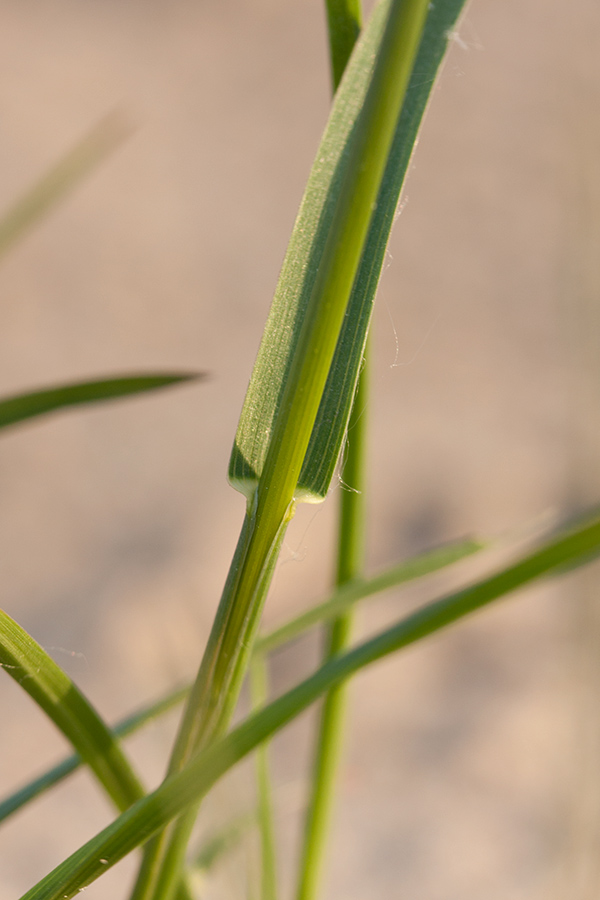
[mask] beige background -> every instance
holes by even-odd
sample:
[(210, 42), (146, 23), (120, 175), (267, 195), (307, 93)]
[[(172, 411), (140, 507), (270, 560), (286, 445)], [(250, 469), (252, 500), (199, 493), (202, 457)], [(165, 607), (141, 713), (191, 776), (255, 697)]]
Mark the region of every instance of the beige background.
[[(119, 106), (138, 124), (133, 137), (4, 261), (0, 274), (0, 385), (3, 393), (85, 375), (169, 367), (210, 371), (209, 383), (29, 425), (3, 436), (0, 451), (0, 566), (3, 605), (56, 657), (111, 721), (195, 671), (241, 522), (243, 502), (225, 483), (227, 457), (279, 266), (330, 101), (323, 14), (318, 0), (284, 3), (277, 0), (56, 0), (0, 0), (0, 199), (4, 207), (106, 112)], [(466, 532), (501, 538), (565, 509), (597, 502), (595, 350), (599, 184), (600, 8), (594, 0), (473, 0), (454, 42), (428, 116), (393, 239), (376, 312), (370, 481), (370, 566), (374, 568)], [(350, 900), (525, 900), (596, 897), (597, 756), (593, 723), (595, 672), (583, 667), (595, 654), (591, 578), (536, 589), (374, 669), (355, 683), (348, 747), (325, 898)], [(110, 819), (110, 809), (84, 774), (3, 826), (0, 835), (0, 900), (12, 900)], [(325, 592), (338, 487), (324, 507), (303, 509), (290, 531), (266, 614), (273, 623)], [(65, 744), (8, 677), (0, 682), (2, 794), (61, 757)], [(275, 742), (284, 891), (289, 897), (308, 746), (307, 717)], [(203, 832), (252, 805), (248, 772), (241, 772), (206, 805)], [(373, 629), (451, 583), (449, 578), (374, 602), (363, 615), (363, 631)], [(171, 731), (156, 726), (131, 745), (150, 784), (160, 779)], [(240, 853), (204, 887), (204, 898), (244, 897), (245, 857)], [(311, 667), (317, 648), (307, 641), (276, 661), (274, 672), (282, 688)], [(87, 891), (90, 898), (125, 898), (130, 860)]]

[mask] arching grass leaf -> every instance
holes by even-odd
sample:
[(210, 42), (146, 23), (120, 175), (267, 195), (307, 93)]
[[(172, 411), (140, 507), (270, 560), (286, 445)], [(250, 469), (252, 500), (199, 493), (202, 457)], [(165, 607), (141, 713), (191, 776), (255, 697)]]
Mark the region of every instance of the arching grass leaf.
[(203, 373), (141, 373), (112, 377), (107, 379), (84, 381), (55, 386), (0, 399), (0, 429), (10, 426), (22, 421), (78, 405), (85, 405), (118, 399), (206, 377)]
[(116, 738), (86, 698), (80, 693), (71, 680), (31, 636), (4, 612), (0, 610), (0, 667), (21, 686), (52, 721), (72, 745), (83, 761), (87, 763), (119, 810), (123, 810), (144, 795), (144, 790), (122, 751)]

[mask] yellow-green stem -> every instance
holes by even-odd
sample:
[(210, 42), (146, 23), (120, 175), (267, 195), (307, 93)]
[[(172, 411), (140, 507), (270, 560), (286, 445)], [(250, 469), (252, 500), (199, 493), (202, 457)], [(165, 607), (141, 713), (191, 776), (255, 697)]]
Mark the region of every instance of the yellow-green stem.
[[(258, 623), (285, 531), (294, 511), (293, 502), (277, 528), (272, 519), (262, 517), (263, 527), (257, 528), (257, 509), (261, 498), (257, 495), (255, 505), (247, 513), (203, 659), (189, 699), (174, 747), (168, 771), (169, 775), (179, 772), (195, 753), (207, 746), (225, 731), (238, 697)], [(197, 807), (194, 807), (148, 844), (131, 900), (169, 900), (182, 894), (181, 878), (188, 841), (197, 815)]]
[[(315, 279), (273, 424), (262, 474), (250, 501), (250, 510), (201, 667), (176, 743), (169, 774), (179, 771), (195, 752), (208, 745), (228, 723), (247, 663), (250, 646), (285, 528), (293, 513), (297, 483), (324, 390), (362, 253), (428, 10), (427, 0), (393, 0), (362, 112), (349, 151), (349, 158)], [(189, 814), (173, 827), (173, 832), (156, 840), (147, 854), (142, 875), (134, 892), (134, 900), (173, 900), (190, 831)]]
[[(297, 895), (298, 900), (311, 900), (317, 896), (332, 813), (337, 774), (341, 757), (347, 686), (340, 683), (325, 696), (319, 724), (315, 749), (309, 805), (306, 816)], [(366, 354), (349, 421), (344, 461), (341, 472), (341, 482), (336, 587), (340, 587), (361, 575), (364, 561), (364, 484), (367, 390)], [(339, 84), (361, 27), (360, 0), (327, 0), (330, 55), (334, 93)], [(334, 620), (327, 630), (325, 659), (331, 658), (347, 646), (351, 637), (354, 613), (348, 611)]]
[[(312, 900), (317, 896), (325, 855), (328, 832), (332, 815), (337, 776), (341, 757), (347, 690), (346, 684), (340, 684), (330, 690), (324, 699), (317, 736), (309, 806), (307, 812), (297, 895), (297, 900)], [(364, 562), (365, 526), (365, 476), (366, 411), (368, 390), (367, 369), (363, 366), (349, 424), (345, 457), (341, 475), (342, 482), (336, 581), (337, 588), (349, 583), (362, 575)], [(350, 643), (354, 613), (350, 611), (336, 618), (327, 630), (325, 661), (343, 651)]]

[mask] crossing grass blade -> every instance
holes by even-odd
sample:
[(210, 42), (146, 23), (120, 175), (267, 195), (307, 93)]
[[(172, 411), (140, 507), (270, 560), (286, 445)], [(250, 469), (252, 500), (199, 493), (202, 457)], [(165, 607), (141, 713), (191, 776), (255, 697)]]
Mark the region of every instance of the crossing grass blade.
[(544, 576), (560, 574), (584, 564), (600, 554), (600, 515), (597, 511), (592, 517), (549, 539), (515, 564), (471, 586), (424, 606), (373, 638), (329, 661), (311, 676), (195, 756), (183, 770), (167, 779), (156, 791), (141, 800), (61, 864), (24, 895), (20, 900), (67, 900), (96, 879), (130, 852), (191, 806), (195, 805), (230, 768), (292, 720), (327, 691), (371, 664), (433, 634), (494, 601)]
[(337, 589), (327, 601), (312, 606), (305, 612), (267, 634), (259, 636), (255, 645), (255, 653), (269, 653), (302, 636), (307, 630), (332, 620), (351, 609), (357, 602), (381, 592), (439, 571), (484, 549), (487, 545), (483, 542), (467, 539), (440, 547), (398, 564), (370, 578), (354, 581)]
[(113, 377), (105, 379), (68, 383), (8, 397), (0, 398), (0, 429), (9, 427), (25, 420), (55, 412), (71, 407), (98, 403), (143, 393), (207, 377), (204, 373), (141, 373)]
[[(47, 791), (60, 783), (84, 764), (82, 758), (78, 755), (72, 755), (62, 761), (5, 798), (0, 804), (0, 824), (26, 805)], [(170, 710), (183, 701), (189, 691), (189, 687), (184, 687), (171, 692), (162, 698), (126, 717), (110, 729), (116, 738), (123, 739)]]
[(131, 132), (131, 127), (122, 114), (114, 112), (108, 115), (98, 122), (90, 132), (31, 187), (0, 217), (0, 258), (20, 240), (81, 182), (112, 152), (116, 149)]
[[(384, 571), (373, 577), (335, 592), (330, 599), (317, 605), (271, 632), (258, 638), (255, 645), (255, 653), (263, 655), (277, 650), (301, 636), (309, 629), (332, 619), (362, 600), (380, 592), (440, 570), (485, 548), (486, 544), (468, 539), (435, 549)], [(83, 763), (80, 756), (74, 755), (65, 759), (0, 802), (0, 823), (40, 795), (55, 786), (79, 768)], [(162, 715), (184, 700), (189, 692), (189, 685), (175, 691), (127, 717), (112, 727), (113, 734), (120, 739), (127, 737), (157, 717)]]
[(119, 810), (124, 810), (141, 797), (145, 792), (114, 735), (92, 706), (63, 671), (21, 626), (0, 609), (0, 666), (22, 687), (58, 728), (93, 772)]

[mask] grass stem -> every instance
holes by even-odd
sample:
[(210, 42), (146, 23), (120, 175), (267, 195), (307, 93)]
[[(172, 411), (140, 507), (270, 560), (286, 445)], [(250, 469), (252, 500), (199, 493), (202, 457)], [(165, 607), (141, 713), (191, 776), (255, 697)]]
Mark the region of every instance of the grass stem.
[[(341, 758), (347, 693), (347, 685), (342, 683), (332, 688), (325, 697), (318, 726), (309, 805), (306, 818), (297, 896), (298, 900), (313, 900), (317, 897), (326, 851), (327, 837), (332, 816), (337, 777)], [(336, 587), (340, 588), (351, 583), (362, 576), (365, 556), (365, 517), (366, 409), (368, 401), (368, 373), (365, 360), (360, 376), (351, 414), (341, 478), (340, 509)], [(354, 618), (353, 609), (349, 608), (336, 618), (327, 629), (325, 661), (342, 652), (350, 643)]]

